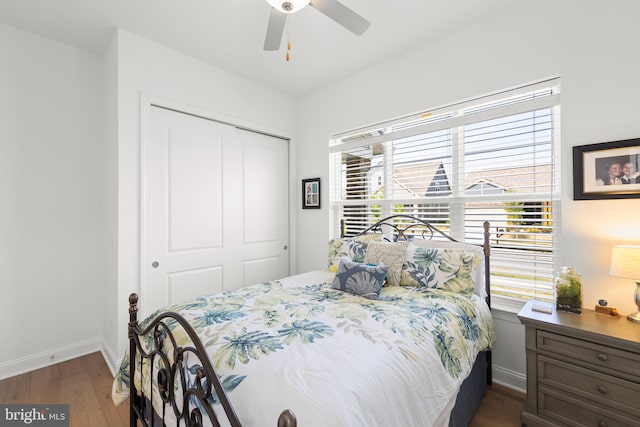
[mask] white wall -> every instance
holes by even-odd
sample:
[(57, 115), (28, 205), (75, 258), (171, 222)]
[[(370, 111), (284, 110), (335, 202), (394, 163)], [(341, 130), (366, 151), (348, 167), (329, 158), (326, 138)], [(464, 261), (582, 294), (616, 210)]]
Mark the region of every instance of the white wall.
[[(140, 218), (140, 100), (141, 94), (171, 101), (196, 110), (210, 112), (216, 117), (229, 122), (288, 137), (294, 137), (296, 129), (296, 103), (293, 98), (211, 66), (120, 29), (116, 34), (117, 64), (118, 152), (118, 253), (118, 289), (115, 307), (107, 309), (109, 313), (116, 312), (117, 341), (105, 343), (115, 358), (123, 357), (126, 346), (127, 299), (130, 292), (139, 292)], [(291, 143), (293, 160), (295, 158), (295, 139)]]
[(102, 104), (102, 74), (100, 57), (0, 24), (0, 249), (0, 320), (3, 343), (0, 347), (0, 378), (100, 349), (102, 313), (101, 294), (103, 286), (103, 196), (101, 151), (103, 143)]
[[(634, 0), (617, 0), (605, 2), (593, 0), (541, 0), (536, 2), (517, 2), (492, 18), (478, 22), (435, 42), (364, 70), (344, 80), (304, 97), (301, 101), (299, 121), (299, 148), (298, 179), (316, 175), (329, 182), (327, 139), (330, 134), (448, 104), (549, 77), (560, 76), (562, 80), (562, 197), (560, 217), (562, 230), (558, 244), (560, 264), (575, 266), (584, 278), (584, 306), (593, 307), (599, 298), (605, 298), (623, 313), (634, 311), (632, 282), (608, 277), (608, 266), (611, 248), (616, 242), (640, 242), (640, 228), (638, 224), (639, 200), (572, 201), (572, 146), (629, 138), (640, 137), (638, 114), (640, 56), (636, 54), (640, 28), (635, 21), (640, 14), (640, 3)], [(298, 217), (298, 235), (305, 240), (299, 246), (298, 271), (321, 268), (326, 258), (326, 243), (329, 230), (328, 185), (324, 185), (322, 195), (324, 208), (320, 211), (300, 211)], [(501, 313), (496, 320), (499, 333), (494, 360), (501, 380), (521, 388), (524, 372), (523, 329), (512, 314)]]

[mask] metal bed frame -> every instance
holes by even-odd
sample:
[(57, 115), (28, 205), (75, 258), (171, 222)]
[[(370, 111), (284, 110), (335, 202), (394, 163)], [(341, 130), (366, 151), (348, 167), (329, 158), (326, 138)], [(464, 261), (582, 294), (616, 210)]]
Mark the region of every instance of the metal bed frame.
[[(181, 315), (171, 312), (160, 312), (143, 330), (138, 323), (138, 295), (134, 293), (129, 296), (129, 314), (128, 335), (130, 343), (129, 352), (130, 426), (164, 426), (167, 407), (173, 412), (177, 426), (181, 421), (188, 427), (199, 427), (203, 425), (203, 411), (214, 426), (221, 426), (219, 417), (224, 415), (231, 427), (242, 427), (239, 419), (195, 331)], [(357, 234), (376, 233), (386, 234), (391, 241), (410, 240), (416, 237), (431, 239), (437, 236), (453, 242), (458, 241), (426, 221), (407, 215), (394, 215), (381, 220)], [(455, 417), (452, 412), (451, 426), (466, 425), (485, 393), (478, 393), (477, 379), (472, 383), (468, 377), (463, 384), (456, 405), (470, 406), (462, 417)], [(490, 294), (490, 268), (489, 222), (484, 222), (484, 242), (485, 282), (486, 292)], [(151, 395), (147, 396), (145, 386), (135, 387), (136, 370), (143, 376), (143, 365), (150, 364), (149, 390)], [(296, 415), (289, 410), (283, 410), (278, 418), (277, 427), (297, 427)], [(178, 346), (172, 328), (178, 327), (186, 333), (192, 343), (187, 346)], [(471, 375), (484, 380), (485, 372), (478, 372), (484, 364), (480, 354)], [(491, 352), (486, 350), (486, 384), (491, 384)], [(162, 403), (162, 408), (154, 408), (153, 389), (155, 384)], [(221, 404), (224, 414), (214, 412), (211, 404), (215, 399)], [(341, 236), (344, 237), (344, 223), (341, 223)], [(490, 296), (486, 300), (490, 307)], [(195, 381), (189, 382), (190, 375)]]
[[(212, 399), (217, 399), (221, 404), (229, 424), (233, 427), (242, 427), (240, 422), (197, 334), (185, 319), (179, 313), (167, 312), (160, 313), (144, 330), (140, 328), (137, 317), (138, 307), (138, 295), (134, 293), (129, 296), (129, 314), (130, 318), (128, 326), (130, 346), (129, 351), (130, 393), (130, 427), (136, 427), (139, 420), (143, 426), (164, 426), (167, 405), (174, 413), (177, 426), (182, 419), (187, 427), (203, 427), (203, 409), (214, 426), (221, 426), (220, 422), (210, 403)], [(138, 393), (134, 379), (137, 366), (142, 376), (144, 363), (149, 363), (151, 371), (149, 391), (152, 395), (154, 378), (162, 403), (162, 412), (153, 407), (153, 396), (146, 396), (144, 385)], [(178, 346), (174, 334), (168, 325), (176, 321), (179, 326), (189, 336), (190, 346)], [(295, 415), (290, 410), (283, 410), (278, 420), (277, 427), (296, 427), (297, 423)], [(152, 337), (151, 349), (146, 350), (140, 341), (141, 337)], [(190, 385), (187, 380), (189, 373), (195, 373), (196, 381)], [(195, 357), (199, 363), (194, 365), (191, 357)], [(176, 385), (181, 394), (175, 395)], [(188, 354), (190, 365), (185, 364)]]

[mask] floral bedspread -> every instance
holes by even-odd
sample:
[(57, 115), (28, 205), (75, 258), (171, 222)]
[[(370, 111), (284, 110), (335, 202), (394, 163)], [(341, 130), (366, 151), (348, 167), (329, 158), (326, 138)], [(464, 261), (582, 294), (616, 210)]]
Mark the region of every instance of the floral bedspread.
[[(478, 352), (490, 348), (495, 339), (491, 315), (485, 303), (477, 296), (470, 297), (443, 290), (405, 287), (384, 287), (378, 300), (370, 300), (330, 288), (333, 273), (315, 272), (315, 274), (259, 284), (240, 289), (207, 296), (165, 308), (183, 315), (198, 333), (242, 423), (247, 426), (275, 426), (280, 411), (288, 408), (295, 413), (301, 426), (349, 425), (353, 426), (426, 425), (446, 425), (460, 385), (470, 371)], [(128, 398), (128, 361), (126, 357), (114, 381), (112, 397), (117, 405)]]

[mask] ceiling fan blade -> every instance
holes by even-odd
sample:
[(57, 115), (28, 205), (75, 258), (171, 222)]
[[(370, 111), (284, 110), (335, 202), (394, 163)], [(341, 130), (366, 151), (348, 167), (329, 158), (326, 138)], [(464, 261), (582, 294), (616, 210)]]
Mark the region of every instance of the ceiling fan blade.
[(309, 4), (353, 33), (357, 35), (361, 35), (370, 27), (370, 22), (352, 10), (341, 3), (337, 0), (311, 0)]
[(271, 9), (270, 16), (265, 39), (264, 50), (271, 51), (279, 50), (287, 18), (285, 14), (280, 12), (272, 7)]

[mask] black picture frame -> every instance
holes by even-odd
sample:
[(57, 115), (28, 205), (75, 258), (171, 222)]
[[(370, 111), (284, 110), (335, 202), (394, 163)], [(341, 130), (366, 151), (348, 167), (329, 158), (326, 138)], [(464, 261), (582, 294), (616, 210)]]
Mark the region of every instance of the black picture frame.
[(302, 179), (302, 209), (320, 209), (321, 207), (320, 178), (312, 178), (308, 179)]
[[(588, 200), (634, 198), (640, 198), (640, 138), (613, 141), (573, 147), (574, 195), (574, 200)], [(634, 177), (628, 184), (624, 173), (625, 169), (629, 170), (635, 168)], [(620, 172), (616, 175), (618, 168)]]

